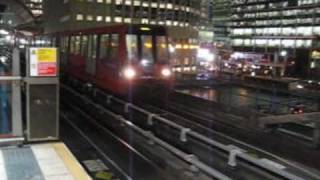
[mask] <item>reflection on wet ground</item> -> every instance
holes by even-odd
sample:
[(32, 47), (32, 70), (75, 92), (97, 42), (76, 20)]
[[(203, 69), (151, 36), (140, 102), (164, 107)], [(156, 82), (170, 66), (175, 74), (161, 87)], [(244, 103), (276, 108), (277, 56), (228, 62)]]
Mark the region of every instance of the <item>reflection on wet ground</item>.
[(197, 97), (223, 104), (227, 106), (239, 107), (248, 108), (253, 108), (259, 111), (263, 109), (268, 112), (273, 113), (280, 114), (284, 114), (289, 113), (289, 108), (298, 104), (302, 104), (306, 106), (307, 111), (317, 111), (317, 103), (310, 100), (304, 98), (291, 95), (286, 95), (275, 92), (260, 91), (255, 89), (233, 86), (220, 86), (218, 87), (206, 87), (185, 89), (181, 89), (175, 90), (178, 92), (191, 95)]

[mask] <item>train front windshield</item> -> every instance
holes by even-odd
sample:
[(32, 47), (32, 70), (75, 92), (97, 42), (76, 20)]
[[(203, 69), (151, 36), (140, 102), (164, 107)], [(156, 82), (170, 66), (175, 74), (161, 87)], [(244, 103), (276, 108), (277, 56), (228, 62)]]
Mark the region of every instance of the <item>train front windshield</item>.
[(143, 66), (148, 66), (152, 65), (156, 63), (168, 63), (169, 57), (168, 45), (166, 36), (146, 35), (127, 35), (126, 39), (127, 43), (127, 50), (128, 58), (129, 62), (138, 62)]

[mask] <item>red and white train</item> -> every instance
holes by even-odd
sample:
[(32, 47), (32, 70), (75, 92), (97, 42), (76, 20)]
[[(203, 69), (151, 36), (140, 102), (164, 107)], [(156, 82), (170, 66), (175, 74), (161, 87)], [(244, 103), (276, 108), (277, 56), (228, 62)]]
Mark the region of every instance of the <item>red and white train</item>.
[(56, 46), (60, 48), (61, 61), (63, 73), (70, 77), (75, 78), (84, 82), (90, 83), (119, 95), (126, 95), (131, 91), (137, 89), (151, 88), (155, 90), (167, 90), (171, 88), (172, 82), (172, 74), (169, 62), (169, 49), (167, 32), (165, 27), (144, 25), (117, 25), (74, 31), (64, 32), (43, 36), (38, 36), (35, 40), (47, 46)]

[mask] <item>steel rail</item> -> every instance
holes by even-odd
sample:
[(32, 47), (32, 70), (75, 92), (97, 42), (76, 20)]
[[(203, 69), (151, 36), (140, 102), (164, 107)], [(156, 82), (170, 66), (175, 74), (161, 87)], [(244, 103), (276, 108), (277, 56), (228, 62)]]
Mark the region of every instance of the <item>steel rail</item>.
[[(180, 125), (167, 119), (155, 114), (135, 105), (134, 105), (114, 96), (106, 93), (98, 89), (94, 88), (93, 90), (94, 92), (93, 94), (99, 93), (103, 95), (109, 99), (109, 100), (113, 100), (118, 103), (123, 104), (123, 105), (130, 104), (130, 106), (129, 107), (146, 115), (150, 117), (151, 116), (153, 120), (157, 120), (174, 128), (181, 131), (181, 132), (189, 128), (187, 128)], [(235, 155), (238, 158), (248, 162), (260, 168), (260, 169), (264, 169), (284, 178), (289, 179), (300, 180), (304, 180), (304, 178), (298, 176), (286, 171), (282, 169), (279, 169), (268, 164), (264, 163), (263, 163), (257, 159), (250, 156), (244, 153), (239, 153)], [(195, 138), (202, 141), (207, 144), (222, 150), (231, 155), (234, 150), (235, 150), (234, 147), (227, 146), (219, 142), (213, 140), (190, 129), (187, 131), (185, 131), (185, 134)]]
[(71, 126), (93, 147), (98, 151), (101, 155), (105, 159), (120, 173), (128, 180), (132, 180), (132, 178), (123, 170), (112, 160), (93, 142), (83, 131), (68, 118), (66, 114), (62, 113), (61, 114), (60, 116), (65, 119), (67, 123)]
[(22, 80), (22, 77), (18, 76), (0, 76), (0, 81), (17, 81)]
[(70, 92), (71, 92), (78, 97), (85, 101), (89, 104), (109, 115), (113, 117), (114, 119), (118, 120), (123, 124), (130, 128), (131, 128), (146, 138), (147, 138), (157, 144), (166, 149), (175, 155), (189, 164), (190, 164), (198, 168), (207, 174), (215, 178), (222, 180), (231, 180), (231, 178), (212, 168), (200, 161), (196, 158), (193, 158), (194, 156), (181, 151), (175, 147), (155, 136), (152, 132), (144, 130), (141, 128), (137, 126), (130, 121), (124, 118), (124, 117), (113, 112), (105, 109), (103, 106), (97, 104), (90, 99), (82, 95), (68, 87), (64, 86), (66, 85), (61, 85), (62, 88), (66, 89)]

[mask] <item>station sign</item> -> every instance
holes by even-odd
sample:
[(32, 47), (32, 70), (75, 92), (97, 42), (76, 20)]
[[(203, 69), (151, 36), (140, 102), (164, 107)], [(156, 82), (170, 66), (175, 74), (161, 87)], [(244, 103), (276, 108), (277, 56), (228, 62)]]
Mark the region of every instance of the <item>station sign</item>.
[(35, 77), (45, 77), (43, 76), (52, 77), (57, 76), (57, 48), (30, 48), (29, 51), (30, 64), (29, 68), (30, 72), (30, 76)]

